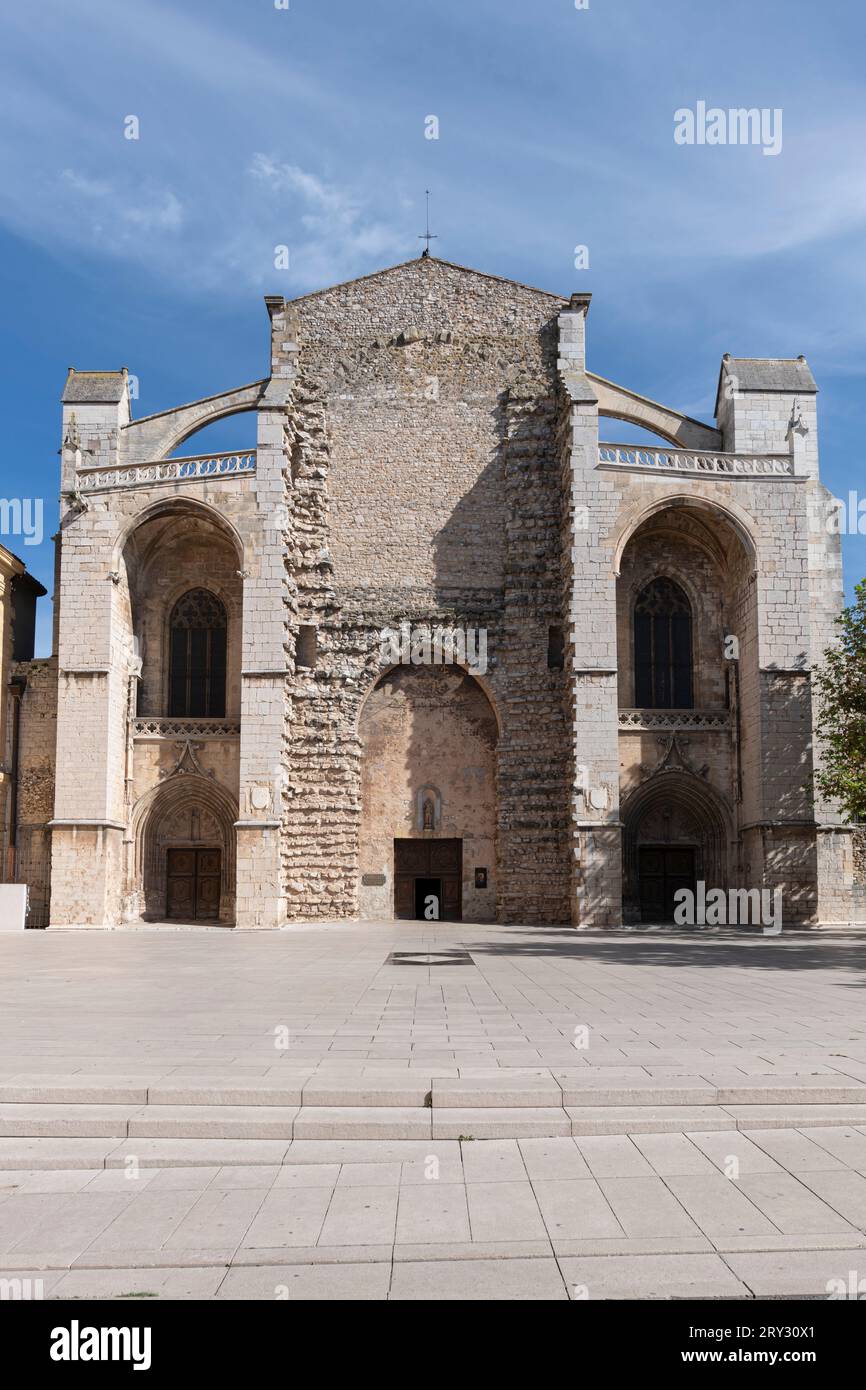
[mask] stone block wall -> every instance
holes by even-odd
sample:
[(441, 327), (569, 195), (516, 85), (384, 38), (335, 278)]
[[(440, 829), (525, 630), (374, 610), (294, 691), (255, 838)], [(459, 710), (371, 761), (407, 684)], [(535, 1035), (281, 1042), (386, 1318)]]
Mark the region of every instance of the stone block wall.
[(43, 928), (49, 923), (51, 848), (49, 823), (52, 818), (54, 802), (57, 706), (57, 666), (56, 657), (17, 663), (12, 668), (12, 676), (25, 682), (20, 696), (15, 865), (15, 881), (28, 884), (30, 909), (27, 926)]

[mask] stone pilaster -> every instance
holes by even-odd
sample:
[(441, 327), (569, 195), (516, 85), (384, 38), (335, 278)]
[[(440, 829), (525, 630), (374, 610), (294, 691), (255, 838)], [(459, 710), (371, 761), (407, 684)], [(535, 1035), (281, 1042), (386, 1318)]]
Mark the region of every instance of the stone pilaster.
[(237, 824), (236, 925), (240, 928), (278, 928), (287, 920), (280, 847), (280, 834), (285, 778), (283, 762), (287, 666), (287, 584), (285, 558), (285, 536), (288, 523), (285, 490), (287, 408), (294, 378), (297, 348), (294, 325), (281, 298), (267, 298), (272, 338), (272, 374), (258, 410), (255, 492), (257, 519), (244, 561), (243, 630), (239, 820)]
[(116, 926), (120, 921), (123, 874), (125, 694), (132, 643), (124, 611), (124, 596), (112, 577), (114, 531), (108, 510), (79, 496), (77, 477), (79, 468), (95, 464), (107, 466), (118, 463), (120, 431), (130, 418), (126, 372), (70, 373), (64, 394), (58, 647), (58, 708), (55, 801), (52, 823), (51, 926)]
[(621, 920), (621, 841), (619, 821), (619, 773), (616, 620), (616, 580), (607, 551), (600, 543), (616, 516), (617, 501), (609, 484), (597, 470), (598, 408), (595, 391), (585, 375), (585, 325), (590, 296), (576, 294), (560, 317), (559, 371), (565, 397), (562, 437), (564, 515), (563, 536), (564, 602), (567, 638), (567, 698), (571, 715), (572, 833), (572, 922), (579, 927), (614, 926)]

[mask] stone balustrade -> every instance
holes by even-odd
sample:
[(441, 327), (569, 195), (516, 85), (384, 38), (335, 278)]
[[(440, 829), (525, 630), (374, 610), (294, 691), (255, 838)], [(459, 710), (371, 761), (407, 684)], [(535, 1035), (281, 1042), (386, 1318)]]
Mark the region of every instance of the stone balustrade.
[(159, 717), (140, 717), (133, 720), (133, 737), (138, 738), (158, 739), (162, 738), (176, 740), (193, 738), (198, 739), (221, 739), (238, 738), (240, 734), (240, 724), (217, 719), (198, 719)]
[(793, 461), (790, 455), (768, 455), (709, 453), (673, 448), (657, 448), (651, 446), (598, 443), (599, 464), (623, 469), (723, 476), (727, 478), (781, 477), (790, 478), (794, 477)]
[(79, 492), (84, 493), (126, 487), (141, 487), (167, 482), (207, 480), (256, 473), (256, 451), (252, 451), (180, 457), (154, 462), (108, 468), (81, 468), (76, 475)]
[(619, 714), (619, 726), (621, 732), (639, 731), (662, 731), (691, 730), (697, 732), (728, 731), (731, 726), (729, 711), (711, 711), (666, 709), (662, 710), (642, 709), (620, 709)]

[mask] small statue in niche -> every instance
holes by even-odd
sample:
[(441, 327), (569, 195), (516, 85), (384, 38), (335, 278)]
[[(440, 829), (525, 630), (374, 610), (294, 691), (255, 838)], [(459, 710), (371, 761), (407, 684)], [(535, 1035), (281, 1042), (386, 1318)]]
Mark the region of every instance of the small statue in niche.
[(435, 810), (432, 798), (427, 797), (424, 801), (423, 805), (422, 824), (423, 831), (435, 829)]

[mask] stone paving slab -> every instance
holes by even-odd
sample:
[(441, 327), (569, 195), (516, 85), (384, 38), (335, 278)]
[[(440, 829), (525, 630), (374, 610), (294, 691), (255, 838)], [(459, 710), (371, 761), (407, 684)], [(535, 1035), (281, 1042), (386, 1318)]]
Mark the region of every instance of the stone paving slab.
[(595, 1300), (604, 1299), (739, 1299), (748, 1296), (749, 1287), (721, 1256), (710, 1254), (653, 1254), (649, 1255), (632, 1255), (627, 1259), (617, 1256), (592, 1256), (560, 1259), (560, 1266), (572, 1298)]
[[(866, 1024), (860, 1007), (866, 940), (840, 936), (758, 940), (555, 933), (540, 929), (347, 924), (274, 934), (34, 933), (0, 947), (9, 1003), (0, 1020), (0, 1127), (46, 1125), (49, 1134), (0, 1133), (0, 1273), (39, 1271), (49, 1297), (100, 1297), (541, 1298), (695, 1297), (827, 1296), (826, 1280), (866, 1266)], [(390, 950), (440, 948), (465, 945), (474, 963), (449, 972), (387, 965)], [(170, 1134), (160, 1127), (214, 1124), (219, 1136)], [(125, 1123), (120, 1136), (82, 1136), (80, 1126)], [(128, 1134), (138, 1124), (158, 1126), (157, 1134)], [(192, 1008), (187, 982), (200, 982)], [(289, 1048), (274, 1046), (287, 1027)]]
[[(424, 1068), (425, 1079), (471, 1068), (617, 1071), (664, 1079), (664, 1071), (736, 1088), (737, 1077), (823, 1076), (839, 1085), (866, 1081), (866, 1025), (850, 983), (862, 979), (866, 948), (863, 935), (815, 932), (759, 938), (704, 932), (697, 936), (567, 932), (465, 924), (301, 924), (281, 933), (139, 932), (24, 933), (0, 939), (0, 968), (9, 988), (0, 1028), (3, 1081), (77, 1076), (116, 1081), (115, 1103), (139, 1100), (138, 1077), (153, 1085), (209, 1078), (226, 1089), (283, 1071), (289, 1096), (323, 1069)], [(393, 950), (467, 949), (473, 964), (449, 972), (435, 966), (399, 970), (386, 962)], [(288, 1049), (278, 1051), (274, 1030), (288, 1028)], [(191, 1009), (188, 982), (193, 974), (199, 985)]]

